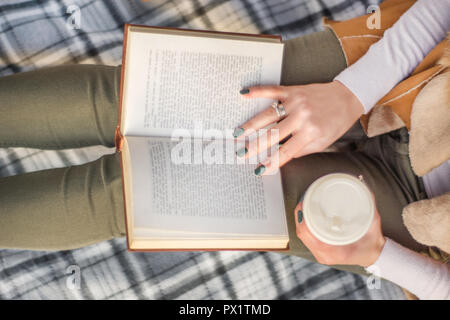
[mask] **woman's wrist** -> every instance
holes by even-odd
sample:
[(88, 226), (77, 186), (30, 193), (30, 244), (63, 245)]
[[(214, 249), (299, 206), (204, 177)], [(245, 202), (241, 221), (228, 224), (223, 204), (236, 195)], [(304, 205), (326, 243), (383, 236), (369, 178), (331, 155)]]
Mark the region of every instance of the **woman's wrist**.
[(342, 98), (346, 102), (345, 105), (347, 109), (346, 112), (347, 112), (351, 115), (353, 115), (357, 118), (359, 118), (365, 111), (365, 110), (362, 104), (357, 96), (341, 82), (335, 79), (332, 83), (341, 90), (338, 91), (342, 92)]
[(366, 268), (375, 263), (381, 254), (381, 252), (382, 252), (386, 242), (386, 239), (382, 234), (374, 243), (371, 249), (368, 253), (367, 259), (359, 265)]

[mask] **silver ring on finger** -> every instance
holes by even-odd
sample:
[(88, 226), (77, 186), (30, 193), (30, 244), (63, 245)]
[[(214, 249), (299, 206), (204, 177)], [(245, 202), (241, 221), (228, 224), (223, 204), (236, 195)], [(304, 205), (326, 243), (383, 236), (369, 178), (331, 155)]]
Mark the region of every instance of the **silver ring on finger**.
[(286, 115), (286, 112), (284, 107), (280, 100), (279, 102), (275, 102), (271, 104), (272, 107), (275, 111), (276, 112), (278, 117), (280, 118)]
[(281, 103), (278, 104), (279, 116), (280, 118), (285, 116), (286, 115), (286, 111), (283, 104)]

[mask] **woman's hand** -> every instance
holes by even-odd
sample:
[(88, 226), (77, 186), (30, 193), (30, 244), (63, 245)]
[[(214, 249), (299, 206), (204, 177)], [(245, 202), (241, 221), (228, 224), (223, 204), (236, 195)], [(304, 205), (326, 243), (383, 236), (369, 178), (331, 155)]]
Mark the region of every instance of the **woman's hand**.
[[(276, 170), (294, 157), (300, 157), (308, 154), (322, 151), (332, 144), (346, 132), (364, 112), (364, 108), (356, 96), (340, 82), (334, 81), (326, 84), (315, 84), (296, 86), (267, 86), (251, 87), (240, 92), (247, 98), (268, 98), (281, 101), (286, 111), (286, 117), (280, 119), (273, 108), (269, 107), (235, 130), (235, 137), (243, 137), (280, 120), (272, 129), (278, 129), (278, 137), (280, 141), (292, 135), (280, 148), (277, 155), (271, 157), (278, 157), (278, 161), (268, 161), (256, 169), (256, 174), (267, 174)], [(265, 150), (279, 142), (272, 138), (269, 130), (267, 136), (256, 144), (251, 144), (238, 151), (239, 156), (251, 157)]]
[(378, 211), (375, 206), (375, 213), (373, 222), (369, 230), (361, 239), (354, 243), (347, 245), (339, 246), (326, 244), (317, 239), (309, 230), (303, 218), (302, 207), (303, 203), (301, 201), (295, 209), (294, 216), (296, 220), (296, 233), (299, 238), (311, 252), (319, 263), (329, 265), (359, 265), (363, 267), (368, 267), (376, 261), (382, 250), (386, 241), (382, 233), (381, 226), (381, 220)]

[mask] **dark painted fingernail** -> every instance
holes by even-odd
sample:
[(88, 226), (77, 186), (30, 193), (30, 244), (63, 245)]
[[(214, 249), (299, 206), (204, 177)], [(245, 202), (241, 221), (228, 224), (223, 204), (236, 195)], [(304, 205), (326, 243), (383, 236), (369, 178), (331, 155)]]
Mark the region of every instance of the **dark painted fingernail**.
[(305, 194), (303, 193), (299, 199), (298, 202), (299, 203), (303, 201), (304, 197)]
[(266, 168), (264, 165), (262, 165), (258, 167), (255, 170), (255, 174), (259, 176), (263, 174)]
[(237, 156), (241, 157), (245, 155), (248, 151), (249, 150), (245, 147), (240, 149), (236, 152), (236, 153)]
[(248, 94), (250, 92), (249, 89), (242, 89), (241, 91), (240, 89), (240, 94), (243, 95)]
[(233, 133), (233, 136), (236, 138), (240, 136), (244, 133), (245, 130), (242, 128), (236, 128)]
[(303, 219), (303, 214), (301, 210), (298, 210), (297, 215), (297, 219), (298, 223), (301, 223)]

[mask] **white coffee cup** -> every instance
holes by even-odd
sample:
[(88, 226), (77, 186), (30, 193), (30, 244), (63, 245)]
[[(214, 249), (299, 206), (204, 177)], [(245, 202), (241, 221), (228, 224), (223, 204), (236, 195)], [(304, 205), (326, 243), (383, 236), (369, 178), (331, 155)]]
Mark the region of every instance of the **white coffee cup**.
[(303, 218), (309, 230), (316, 238), (325, 243), (333, 245), (345, 245), (356, 242), (366, 234), (370, 227), (373, 221), (375, 208), (370, 190), (362, 181), (352, 175), (340, 173), (332, 173), (324, 176), (316, 180), (309, 186), (304, 196), (303, 203)]

